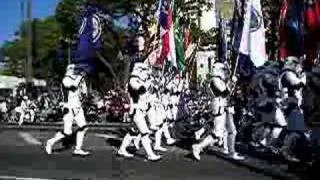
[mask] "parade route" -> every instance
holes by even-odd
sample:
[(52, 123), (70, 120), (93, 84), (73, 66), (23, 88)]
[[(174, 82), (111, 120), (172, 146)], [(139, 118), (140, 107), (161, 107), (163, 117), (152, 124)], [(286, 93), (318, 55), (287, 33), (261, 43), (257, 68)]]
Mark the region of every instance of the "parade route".
[(92, 155), (85, 158), (74, 156), (73, 157), (70, 150), (59, 151), (59, 146), (57, 146), (58, 151), (51, 155), (45, 154), (42, 144), (34, 143), (38, 141), (43, 143), (48, 138), (55, 132), (40, 132), (42, 131), (26, 132), (14, 131), (4, 131), (0, 132), (0, 179), (102, 179), (110, 180), (115, 179), (126, 180), (124, 179), (150, 180), (165, 179), (198, 180), (215, 179), (228, 180), (235, 179), (252, 180), (257, 179), (262, 180), (275, 179), (274, 177), (268, 176), (262, 173), (253, 172), (250, 168), (239, 166), (212, 155), (203, 155), (201, 162), (197, 162), (187, 157), (188, 151), (180, 149), (176, 147), (170, 147), (168, 152), (163, 154), (163, 159), (158, 162), (149, 162), (144, 160), (143, 153), (139, 151), (133, 159), (125, 159), (116, 155), (116, 148), (118, 141), (115, 135), (105, 135), (94, 133), (89, 133), (85, 141), (85, 148), (91, 151)]

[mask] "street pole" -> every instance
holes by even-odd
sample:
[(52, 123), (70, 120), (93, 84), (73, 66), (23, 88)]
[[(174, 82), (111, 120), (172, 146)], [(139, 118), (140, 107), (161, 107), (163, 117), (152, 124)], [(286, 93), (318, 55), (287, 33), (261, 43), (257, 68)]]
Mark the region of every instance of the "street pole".
[(72, 43), (70, 39), (67, 39), (68, 49), (68, 65), (71, 64), (71, 43)]
[(27, 84), (32, 83), (32, 73), (33, 75), (32, 66), (33, 57), (32, 52), (32, 43), (33, 39), (32, 24), (32, 4), (31, 0), (28, 0), (27, 5), (27, 36), (28, 34), (27, 39), (27, 69), (26, 74), (27, 72), (26, 78)]
[[(26, 69), (27, 61), (25, 56), (24, 58), (20, 60), (19, 59), (20, 63), (22, 63), (21, 71), (22, 71), (20, 75), (19, 73), (19, 78), (24, 77), (26, 77)], [(22, 0), (20, 1), (21, 5), (20, 3), (21, 7), (20, 7), (21, 9), (21, 24), (24, 25), (25, 25), (25, 0)], [(18, 68), (20, 68), (19, 66)]]

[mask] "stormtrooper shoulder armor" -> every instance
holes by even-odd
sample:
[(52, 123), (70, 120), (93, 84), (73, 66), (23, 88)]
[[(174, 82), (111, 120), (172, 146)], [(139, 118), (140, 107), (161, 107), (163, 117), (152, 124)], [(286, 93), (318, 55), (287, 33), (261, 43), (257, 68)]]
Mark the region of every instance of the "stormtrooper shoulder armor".
[(211, 88), (215, 95), (219, 95), (226, 96), (224, 95), (228, 94), (228, 91), (226, 82), (224, 80), (217, 77), (213, 77), (211, 80), (210, 84), (210, 88)]
[(62, 82), (63, 84), (63, 86), (65, 89), (75, 91), (73, 90), (77, 89), (78, 84), (75, 82), (75, 80), (70, 77), (64, 77)]
[(293, 87), (302, 86), (304, 85), (304, 80), (303, 78), (305, 77), (298, 77), (298, 75), (293, 71), (288, 70), (284, 72), (283, 76), (282, 80), (281, 80), (284, 86), (289, 86)]
[(137, 103), (139, 99), (140, 95), (144, 94), (145, 92), (146, 94), (146, 88), (145, 88), (140, 80), (135, 78), (130, 78), (128, 85), (128, 91), (134, 103)]

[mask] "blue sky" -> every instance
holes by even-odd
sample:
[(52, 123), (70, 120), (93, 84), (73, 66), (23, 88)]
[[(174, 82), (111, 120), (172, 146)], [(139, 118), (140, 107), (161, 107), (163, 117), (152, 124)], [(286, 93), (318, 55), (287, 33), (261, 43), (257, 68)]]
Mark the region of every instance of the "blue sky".
[[(0, 45), (2, 45), (6, 40), (10, 40), (13, 36), (15, 31), (17, 30), (19, 25), (21, 22), (21, 7), (20, 5), (22, 0), (0, 0), (0, 20), (1, 24), (0, 29)], [(41, 18), (49, 16), (54, 14), (56, 6), (60, 0), (32, 0), (32, 14), (33, 18)]]

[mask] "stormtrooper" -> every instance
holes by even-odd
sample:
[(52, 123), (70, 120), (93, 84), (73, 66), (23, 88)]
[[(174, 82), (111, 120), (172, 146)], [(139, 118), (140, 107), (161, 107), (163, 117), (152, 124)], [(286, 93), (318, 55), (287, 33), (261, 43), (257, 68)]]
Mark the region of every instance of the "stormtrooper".
[(298, 107), (301, 111), (302, 113), (302, 108), (301, 108), (303, 97), (302, 95), (303, 89), (306, 84), (306, 74), (303, 70), (301, 63), (299, 59), (295, 57), (288, 57), (283, 67), (282, 72), (280, 76), (279, 88), (282, 90), (282, 94), (285, 99), (291, 98), (295, 98)]
[(147, 160), (153, 161), (160, 160), (161, 156), (155, 154), (152, 148), (151, 143), (150, 137), (149, 137), (152, 132), (148, 127), (146, 117), (148, 108), (148, 95), (147, 91), (151, 83), (147, 81), (149, 74), (149, 68), (147, 64), (139, 62), (135, 63), (130, 78), (129, 76), (128, 90), (130, 97), (130, 104), (131, 102), (130, 111), (130, 115), (132, 119), (134, 126), (137, 131), (130, 131), (126, 134), (118, 151), (119, 155), (127, 157), (134, 157), (126, 150), (133, 140), (140, 141), (139, 133), (141, 136), (141, 143), (147, 155)]
[(173, 121), (176, 121), (178, 118), (178, 108), (181, 95), (181, 94), (183, 90), (184, 85), (184, 81), (182, 80), (180, 80), (179, 76), (175, 76), (173, 80), (172, 79), (171, 96), (171, 103), (172, 107), (171, 109)]
[(303, 131), (305, 130), (304, 126), (304, 122), (303, 119), (299, 118), (290, 118), (290, 114), (294, 111), (298, 111), (301, 114), (303, 114), (302, 106), (303, 96), (303, 90), (306, 85), (307, 77), (306, 79), (306, 74), (302, 67), (301, 62), (298, 58), (294, 57), (288, 57), (283, 67), (279, 82), (279, 87), (282, 91), (282, 96), (283, 100), (287, 102), (287, 106), (286, 107), (288, 116), (289, 114), (288, 123), (288, 129), (291, 130)]
[(166, 113), (162, 104), (161, 101), (159, 94), (159, 87), (155, 81), (154, 80), (149, 91), (149, 98), (148, 96), (149, 102), (149, 110), (147, 111), (147, 115), (150, 126), (150, 128), (154, 133), (155, 140), (154, 145), (154, 150), (163, 152), (167, 151), (167, 149), (161, 146), (162, 140), (163, 135), (165, 131), (165, 127), (163, 124), (165, 121), (166, 116), (163, 115)]
[[(162, 144), (162, 138), (163, 136), (166, 140), (167, 145), (172, 145), (175, 141), (171, 136), (167, 120), (167, 116), (172, 117), (171, 111), (165, 111), (167, 106), (162, 103), (164, 102), (168, 102), (167, 96), (160, 96), (160, 86), (158, 86), (160, 80), (155, 77), (151, 80), (150, 86), (147, 92), (148, 100), (148, 105), (149, 107), (147, 111), (147, 119), (150, 126), (149, 127), (152, 132), (152, 134), (154, 137), (154, 141), (155, 141), (153, 146), (156, 151), (166, 152), (167, 150), (166, 148), (162, 147), (161, 142)], [(134, 137), (134, 144), (137, 150), (140, 148), (139, 143), (140, 145), (141, 135), (140, 133), (135, 139)]]
[[(307, 144), (309, 144), (312, 136), (307, 130), (305, 126), (305, 118), (310, 118), (310, 116), (304, 116), (304, 112), (302, 108), (308, 112), (307, 105), (308, 107), (308, 95), (312, 98), (312, 94), (308, 94), (308, 88), (306, 88), (307, 76), (305, 72), (302, 67), (303, 61), (302, 63), (303, 58), (299, 59), (295, 57), (288, 57), (283, 67), (279, 82), (279, 88), (281, 88), (283, 101), (286, 102), (284, 107), (287, 123), (286, 133), (283, 142), (283, 146), (281, 147), (281, 151), (285, 158), (291, 161), (300, 161), (307, 162), (311, 160), (312, 156), (307, 155), (313, 153), (300, 153), (303, 152), (311, 152), (308, 148)], [(310, 80), (308, 84), (310, 88), (311, 87), (315, 87), (314, 81)], [(299, 149), (297, 150), (295, 149), (303, 146), (303, 151)], [(305, 94), (306, 99), (303, 99), (303, 94)], [(304, 103), (304, 107), (302, 107), (302, 103)], [(298, 144), (296, 143), (298, 140)]]
[[(165, 138), (168, 145), (172, 145), (177, 141), (171, 136), (169, 128), (170, 127), (170, 123), (173, 123), (174, 119), (174, 115), (172, 111), (173, 106), (172, 97), (170, 91), (171, 90), (173, 85), (172, 82), (169, 82), (167, 86), (163, 87), (163, 91), (161, 95), (161, 102), (162, 102), (165, 113), (165, 122), (164, 122), (162, 127), (163, 129)], [(164, 81), (164, 79), (162, 79), (162, 83), (160, 84), (166, 84)]]
[(212, 73), (210, 81), (210, 88), (214, 95), (213, 102), (212, 100), (213, 108), (213, 130), (205, 129), (200, 129), (200, 134), (198, 131), (199, 136), (205, 136), (199, 143), (192, 146), (193, 156), (198, 160), (200, 160), (200, 154), (206, 147), (213, 146), (216, 142), (221, 147), (225, 142), (225, 146), (224, 153), (225, 153), (232, 158), (240, 160), (244, 158), (236, 152), (234, 148), (236, 132), (235, 126), (233, 120), (233, 114), (232, 107), (228, 107), (227, 97), (232, 89), (232, 83), (229, 79), (228, 74), (228, 70), (225, 64), (218, 61), (213, 64)]
[(72, 126), (74, 120), (78, 127), (76, 134), (76, 145), (73, 154), (77, 155), (86, 156), (91, 153), (82, 149), (84, 137), (88, 128), (85, 118), (84, 113), (82, 106), (82, 101), (87, 95), (87, 88), (85, 80), (85, 72), (78, 70), (74, 64), (72, 64), (67, 67), (66, 73), (62, 81), (64, 93), (65, 94), (64, 99), (65, 102), (63, 107), (63, 111), (64, 115), (63, 118), (64, 126), (63, 131), (57, 132), (54, 137), (47, 141), (45, 149), (48, 154), (52, 154), (52, 150), (54, 145), (59, 142), (67, 139), (72, 137)]

